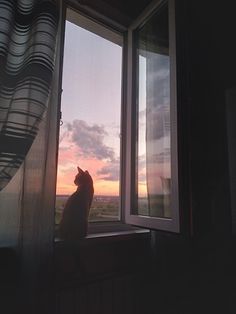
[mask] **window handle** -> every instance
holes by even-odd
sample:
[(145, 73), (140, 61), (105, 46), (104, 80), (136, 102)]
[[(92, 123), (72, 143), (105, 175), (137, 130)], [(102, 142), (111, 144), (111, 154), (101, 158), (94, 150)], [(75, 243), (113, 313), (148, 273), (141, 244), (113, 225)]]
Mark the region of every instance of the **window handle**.
[(60, 126), (64, 125), (63, 124), (62, 116), (62, 112), (60, 110)]

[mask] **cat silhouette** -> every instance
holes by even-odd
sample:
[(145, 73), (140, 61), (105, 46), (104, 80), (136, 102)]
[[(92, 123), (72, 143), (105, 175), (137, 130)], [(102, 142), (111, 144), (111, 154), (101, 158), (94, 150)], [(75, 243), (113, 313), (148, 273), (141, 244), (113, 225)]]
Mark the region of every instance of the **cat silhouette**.
[(59, 238), (66, 240), (71, 241), (84, 238), (87, 234), (88, 228), (88, 220), (90, 209), (92, 203), (94, 192), (93, 181), (91, 176), (87, 170), (83, 171), (81, 168), (77, 167), (79, 173), (75, 176), (74, 183), (77, 187), (77, 189), (68, 199), (66, 203), (62, 214), (62, 218), (59, 224)]

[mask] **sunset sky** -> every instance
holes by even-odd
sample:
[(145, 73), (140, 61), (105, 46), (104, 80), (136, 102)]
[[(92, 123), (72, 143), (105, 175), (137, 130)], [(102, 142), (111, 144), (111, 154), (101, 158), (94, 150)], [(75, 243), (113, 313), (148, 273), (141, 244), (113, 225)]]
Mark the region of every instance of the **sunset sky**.
[[(67, 21), (66, 28), (62, 86), (63, 90), (61, 107), (63, 124), (60, 131), (57, 190), (57, 194), (71, 194), (76, 188), (73, 182), (77, 171), (77, 166), (90, 172), (93, 178), (96, 195), (119, 195), (120, 157), (120, 129), (122, 58), (122, 47)], [(162, 96), (164, 89), (160, 93), (160, 99), (154, 94), (146, 95), (147, 69), (146, 59), (141, 53), (139, 57), (139, 118), (138, 163), (138, 196), (147, 196), (147, 187), (146, 180), (147, 176), (146, 155), (147, 144), (149, 145), (149, 188), (152, 193), (162, 194), (161, 177), (170, 177), (170, 138), (168, 129), (163, 129), (163, 123), (156, 124), (152, 121), (165, 118), (169, 113), (169, 98), (167, 97), (167, 103), (163, 102)], [(157, 60), (156, 64), (160, 67), (153, 72), (148, 72), (148, 78), (162, 83), (157, 85), (169, 87), (164, 84), (169, 75), (168, 57), (148, 52), (148, 58)], [(151, 128), (155, 138), (147, 143), (146, 134), (147, 96), (155, 96), (155, 102), (149, 109), (152, 113), (148, 123)]]
[(99, 195), (119, 195), (119, 175), (120, 141), (120, 125), (121, 89), (122, 47), (79, 27), (67, 21), (66, 26), (66, 30), (63, 71), (62, 98), (62, 116), (63, 124), (60, 131), (59, 158), (57, 188), (57, 194), (69, 194), (75, 190), (75, 186), (73, 182), (77, 171), (77, 164), (83, 169), (87, 169), (93, 177), (95, 190), (95, 194)]

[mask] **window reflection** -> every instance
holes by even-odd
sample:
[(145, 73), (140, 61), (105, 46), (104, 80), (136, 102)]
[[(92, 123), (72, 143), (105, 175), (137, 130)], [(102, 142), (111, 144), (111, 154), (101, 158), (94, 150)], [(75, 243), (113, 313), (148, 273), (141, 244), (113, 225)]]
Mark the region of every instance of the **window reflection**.
[(137, 175), (137, 192), (138, 200), (137, 204), (138, 214), (147, 216), (171, 218), (170, 201), (171, 179), (171, 156), (170, 133), (170, 66), (169, 47), (168, 24), (168, 7), (166, 4), (154, 14), (136, 33), (137, 44), (138, 92), (138, 102), (137, 119), (138, 123), (137, 142), (137, 161), (136, 165)]

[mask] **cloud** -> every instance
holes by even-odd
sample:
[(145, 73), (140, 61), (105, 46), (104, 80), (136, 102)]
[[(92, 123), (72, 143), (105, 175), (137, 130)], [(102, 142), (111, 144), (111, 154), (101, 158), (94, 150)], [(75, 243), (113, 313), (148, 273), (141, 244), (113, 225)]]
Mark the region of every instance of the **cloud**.
[(138, 157), (138, 164), (139, 170), (144, 170), (142, 169), (146, 168), (146, 155), (144, 154), (140, 155)]
[(118, 159), (117, 159), (112, 162), (107, 163), (106, 165), (99, 170), (97, 171), (97, 175), (101, 177), (98, 179), (109, 181), (117, 181), (119, 180), (120, 168), (120, 163)]
[(150, 162), (161, 164), (159, 163), (169, 163), (170, 161), (171, 155), (170, 148), (165, 148), (164, 151), (159, 153), (152, 156), (151, 155)]
[(146, 158), (145, 154), (138, 156), (138, 182), (139, 184), (144, 183), (145, 183), (147, 178), (146, 177)]
[(138, 184), (146, 184), (147, 179), (146, 172), (144, 173), (139, 173), (138, 176)]
[(146, 133), (147, 135), (147, 139), (151, 141), (153, 140), (157, 140), (162, 138), (165, 136), (169, 136), (170, 132), (170, 108), (168, 104), (166, 105), (157, 105), (155, 104), (155, 100), (149, 99), (150, 102), (146, 109), (139, 111), (138, 121), (139, 125), (139, 129)]
[(154, 140), (159, 139), (170, 134), (170, 109), (168, 105), (162, 105), (160, 106), (150, 106), (150, 107), (147, 111), (147, 119), (148, 123), (147, 132), (147, 140)]
[(81, 120), (75, 120), (71, 123), (67, 123), (67, 131), (70, 135), (71, 141), (76, 144), (79, 149), (78, 151), (78, 155), (85, 158), (92, 158), (101, 159), (114, 160), (115, 156), (114, 149), (104, 144), (104, 138), (108, 135), (104, 128), (104, 126), (100, 126), (96, 124), (88, 125), (85, 121)]
[(144, 110), (140, 110), (139, 113), (139, 123), (141, 121), (145, 121), (146, 117), (146, 109), (142, 109)]

